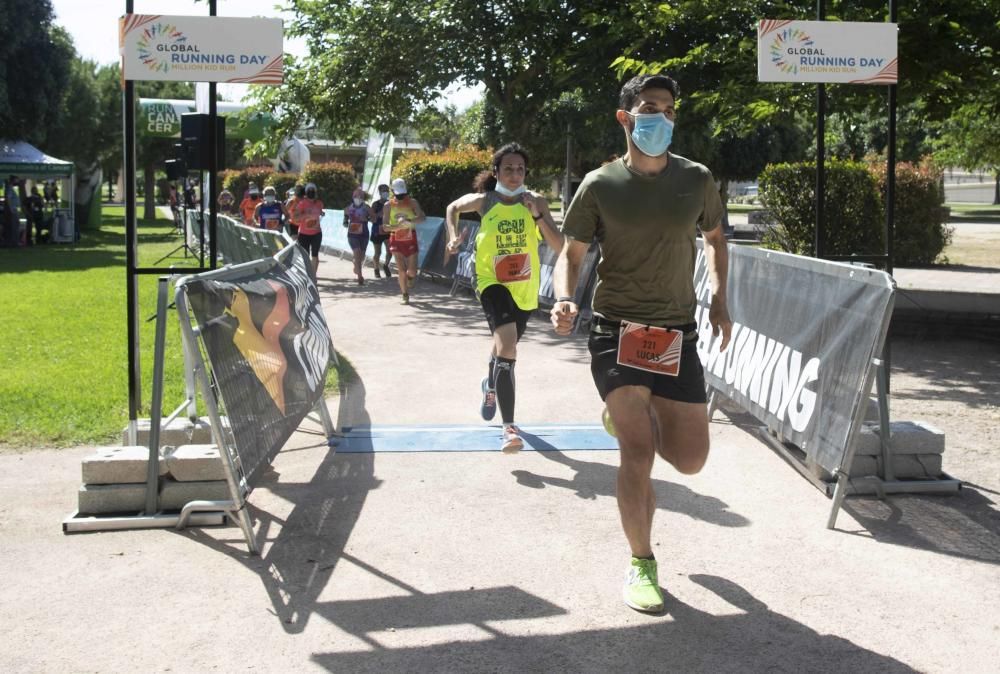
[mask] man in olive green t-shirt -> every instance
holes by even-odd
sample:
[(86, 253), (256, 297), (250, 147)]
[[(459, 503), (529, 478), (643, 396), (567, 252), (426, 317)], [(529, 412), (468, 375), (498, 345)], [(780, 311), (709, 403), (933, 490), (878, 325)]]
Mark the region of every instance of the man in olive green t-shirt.
[(579, 309), (572, 299), (582, 261), (592, 241), (598, 242), (601, 254), (593, 303), (595, 317), (589, 340), (592, 376), (605, 405), (605, 426), (617, 438), (621, 450), (616, 492), (622, 523), (632, 556), (622, 596), (628, 606), (653, 613), (664, 608), (650, 538), (655, 499), (649, 475), (657, 453), (683, 474), (698, 473), (708, 457), (709, 439), (705, 383), (696, 348), (694, 271), (696, 228), (701, 230), (713, 293), (709, 315), (715, 335), (722, 334), (721, 349), (727, 347), (732, 327), (726, 303), (728, 253), (721, 223), (723, 207), (708, 168), (667, 151), (671, 141), (678, 88), (673, 79), (660, 75), (641, 75), (624, 85), (616, 118), (625, 131), (628, 148), (626, 156), (587, 174), (571, 202), (561, 229), (567, 238), (553, 273), (557, 300), (550, 315), (557, 334), (570, 334)]

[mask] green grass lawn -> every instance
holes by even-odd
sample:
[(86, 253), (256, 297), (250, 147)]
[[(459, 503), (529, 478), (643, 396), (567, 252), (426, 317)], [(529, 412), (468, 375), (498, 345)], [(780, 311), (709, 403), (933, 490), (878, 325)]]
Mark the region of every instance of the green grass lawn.
[(953, 223), (970, 222), (979, 222), (1000, 224), (1000, 205), (977, 204), (963, 203), (949, 203), (945, 205), (950, 208), (950, 216), (948, 221)]
[[(128, 419), (125, 243), (124, 208), (105, 206), (102, 227), (84, 232), (78, 244), (53, 244), (15, 249), (0, 249), (0, 314), (5, 320), (0, 369), (0, 448), (61, 447), (82, 444), (117, 444)], [(143, 383), (140, 417), (149, 417), (155, 322), (145, 320), (155, 314), (157, 275), (139, 276), (140, 362)], [(183, 362), (177, 313), (171, 309), (168, 315), (164, 380), (163, 415), (168, 414), (184, 400)], [(140, 221), (138, 228), (138, 265), (151, 266), (181, 243), (169, 220)], [(341, 373), (331, 368), (325, 391), (335, 394), (340, 376), (346, 380), (355, 375), (351, 364), (341, 356)], [(155, 266), (196, 266), (197, 260), (179, 253)]]
[[(4, 345), (0, 358), (3, 374), (0, 378), (0, 447), (61, 446), (112, 441), (124, 427), (128, 416), (127, 377), (125, 238), (123, 208), (106, 207), (100, 230), (87, 230), (77, 244), (52, 244), (0, 251), (0, 315), (5, 316)], [(143, 414), (147, 416), (151, 387), (154, 323), (145, 320), (156, 311), (156, 276), (139, 278), (140, 334)], [(139, 265), (150, 265), (180, 243), (169, 220), (139, 221)], [(164, 400), (167, 413), (183, 400), (182, 362), (176, 313), (169, 312)], [(179, 256), (160, 264), (193, 265)]]

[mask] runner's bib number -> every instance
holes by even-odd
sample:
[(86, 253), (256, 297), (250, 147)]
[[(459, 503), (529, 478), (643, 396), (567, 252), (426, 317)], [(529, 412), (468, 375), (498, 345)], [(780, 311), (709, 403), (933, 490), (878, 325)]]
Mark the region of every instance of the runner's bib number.
[(355, 235), (359, 235), (363, 233), (363, 223), (357, 222), (352, 222), (349, 226), (349, 234)]
[(498, 255), (494, 257), (494, 269), (496, 278), (499, 282), (505, 283), (530, 280), (531, 276), (531, 262), (529, 253), (518, 253), (516, 254)]
[(622, 321), (618, 349), (618, 364), (669, 376), (678, 376), (680, 368), (684, 333), (679, 330), (648, 326)]

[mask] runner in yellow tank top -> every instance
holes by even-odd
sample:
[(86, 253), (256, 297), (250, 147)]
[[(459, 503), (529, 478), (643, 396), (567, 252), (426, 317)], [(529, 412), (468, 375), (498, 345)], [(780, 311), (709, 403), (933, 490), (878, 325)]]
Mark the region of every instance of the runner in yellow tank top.
[(514, 420), (515, 396), (514, 371), (517, 343), (525, 331), (531, 311), (537, 308), (540, 273), (538, 246), (542, 238), (557, 254), (561, 249), (563, 240), (552, 219), (546, 199), (541, 195), (527, 191), (524, 185), (528, 160), (526, 151), (513, 142), (501, 148), (492, 157), (492, 171), (484, 171), (476, 180), (476, 191), (459, 198), (447, 206), (446, 221), (449, 235), (448, 252), (455, 254), (463, 242), (457, 231), (457, 221), (462, 212), (479, 212), (482, 222), (474, 241), (475, 251), (476, 287), (493, 339), (488, 377), (482, 380), (482, 402), (480, 412), (487, 422), (494, 417), (499, 403), (503, 425), (502, 451), (512, 453), (524, 447)]
[(397, 268), (397, 275), (403, 304), (409, 304), (409, 292), (413, 287), (416, 280), (419, 249), (415, 225), (424, 221), (426, 217), (419, 203), (408, 191), (405, 181), (400, 177), (391, 182), (393, 196), (383, 207), (382, 229), (390, 232), (389, 249), (393, 254)]

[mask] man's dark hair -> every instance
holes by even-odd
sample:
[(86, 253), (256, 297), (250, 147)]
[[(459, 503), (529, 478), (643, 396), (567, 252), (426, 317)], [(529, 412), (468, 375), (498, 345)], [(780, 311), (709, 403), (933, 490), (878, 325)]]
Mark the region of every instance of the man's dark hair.
[(631, 110), (640, 93), (651, 88), (659, 88), (668, 90), (676, 102), (679, 97), (679, 87), (676, 81), (666, 75), (656, 74), (637, 75), (625, 83), (620, 92), (619, 108), (623, 110)]

